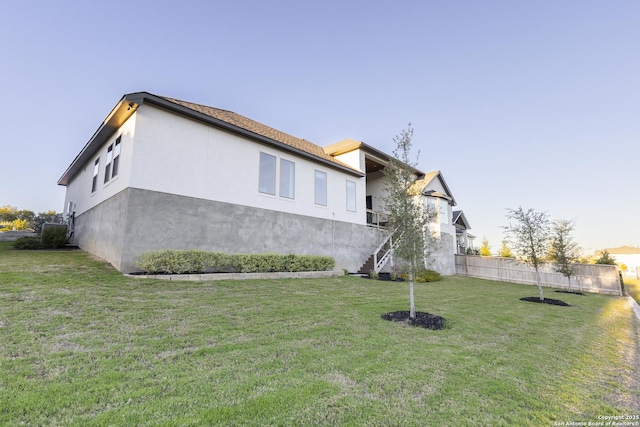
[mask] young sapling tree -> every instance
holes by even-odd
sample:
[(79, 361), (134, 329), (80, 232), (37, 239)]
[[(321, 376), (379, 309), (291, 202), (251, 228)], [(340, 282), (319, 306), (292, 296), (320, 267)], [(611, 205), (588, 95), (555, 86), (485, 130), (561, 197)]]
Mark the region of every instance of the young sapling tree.
[(568, 280), (568, 291), (571, 292), (571, 277), (575, 276), (577, 268), (577, 264), (580, 255), (578, 245), (574, 240), (572, 234), (574, 227), (573, 221), (567, 220), (558, 220), (553, 222), (550, 244), (549, 256), (554, 265), (554, 270), (559, 273), (563, 274)]
[(526, 211), (520, 206), (517, 210), (508, 209), (507, 219), (514, 221), (507, 226), (503, 227), (514, 250), (521, 260), (535, 269), (536, 279), (536, 283), (538, 287), (540, 300), (544, 301), (544, 296), (542, 287), (540, 281), (540, 275), (539, 268), (545, 264), (545, 256), (548, 252), (548, 244), (550, 232), (550, 224), (547, 212), (537, 212), (531, 208)]
[(414, 284), (418, 270), (423, 269), (425, 262), (426, 242), (425, 235), (428, 231), (428, 218), (423, 208), (420, 193), (416, 194), (412, 189), (412, 185), (416, 179), (416, 169), (418, 154), (415, 162), (410, 159), (411, 154), (413, 130), (409, 124), (408, 129), (402, 131), (400, 135), (394, 137), (395, 148), (387, 166), (383, 170), (383, 186), (385, 194), (382, 200), (389, 215), (389, 221), (391, 228), (397, 237), (394, 242), (393, 255), (407, 263), (408, 273), (410, 308), (410, 318), (414, 320), (416, 316), (414, 292)]

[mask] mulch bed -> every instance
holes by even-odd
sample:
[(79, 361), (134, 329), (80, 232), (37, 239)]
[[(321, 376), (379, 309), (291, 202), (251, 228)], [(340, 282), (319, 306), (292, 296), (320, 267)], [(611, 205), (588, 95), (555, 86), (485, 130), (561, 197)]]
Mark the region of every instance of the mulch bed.
[(416, 311), (416, 318), (411, 320), (409, 311), (398, 311), (387, 313), (381, 316), (385, 320), (406, 323), (410, 325), (433, 330), (440, 330), (446, 328), (447, 324), (446, 319), (440, 316), (424, 312)]
[(571, 305), (563, 301), (554, 299), (546, 298), (542, 300), (541, 301), (539, 297), (523, 297), (525, 298), (520, 298), (521, 301), (524, 301), (538, 303), (543, 303), (560, 306), (569, 306)]

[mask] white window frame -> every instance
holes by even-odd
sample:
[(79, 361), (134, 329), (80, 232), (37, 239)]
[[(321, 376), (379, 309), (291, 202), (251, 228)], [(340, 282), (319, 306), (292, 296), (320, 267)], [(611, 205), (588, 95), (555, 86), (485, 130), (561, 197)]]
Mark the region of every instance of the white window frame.
[(259, 159), (259, 184), (258, 188), (260, 193), (276, 196), (276, 178), (277, 160), (276, 156), (264, 152), (260, 152)]
[(107, 151), (105, 168), (104, 181), (103, 183), (105, 184), (109, 182), (111, 178), (111, 164), (113, 156), (113, 144), (109, 144)]
[(100, 157), (99, 157), (95, 159), (94, 164), (94, 168), (92, 181), (91, 194), (94, 194), (97, 190), (98, 185), (97, 184), (98, 177), (99, 173), (99, 169)]
[(432, 197), (428, 196), (427, 199), (427, 209), (428, 221), (431, 223), (435, 223), (439, 222), (439, 210), (437, 202), (437, 198)]
[(357, 201), (356, 194), (356, 182), (350, 180), (346, 180), (346, 210), (350, 212), (356, 212)]
[(111, 178), (114, 178), (118, 175), (119, 171), (119, 160), (121, 149), (121, 136), (119, 136), (116, 140), (114, 146), (113, 154), (112, 167), (112, 171)]
[(284, 198), (291, 199), (295, 199), (295, 162), (286, 159), (280, 158), (279, 191), (279, 196)]
[(449, 224), (450, 222), (448, 210), (448, 201), (444, 199), (440, 199), (438, 200), (439, 206), (439, 219), (441, 224)]
[(326, 172), (315, 170), (314, 179), (314, 204), (321, 206), (327, 206), (327, 185), (328, 187), (327, 179), (328, 177)]

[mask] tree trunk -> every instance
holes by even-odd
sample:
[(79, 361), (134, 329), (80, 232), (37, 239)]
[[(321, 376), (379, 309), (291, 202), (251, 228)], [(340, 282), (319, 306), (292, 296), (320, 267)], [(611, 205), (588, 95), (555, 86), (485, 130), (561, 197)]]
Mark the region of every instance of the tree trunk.
[(416, 316), (415, 306), (414, 291), (414, 276), (413, 271), (409, 271), (409, 282), (410, 304), (410, 318), (415, 320)]
[(541, 301), (545, 301), (544, 300), (543, 290), (540, 282), (540, 276), (538, 268), (536, 266), (535, 270), (536, 274), (536, 282), (538, 287), (539, 293), (539, 298)]
[(569, 284), (568, 288), (568, 292), (571, 292), (571, 276), (568, 276), (568, 280)]

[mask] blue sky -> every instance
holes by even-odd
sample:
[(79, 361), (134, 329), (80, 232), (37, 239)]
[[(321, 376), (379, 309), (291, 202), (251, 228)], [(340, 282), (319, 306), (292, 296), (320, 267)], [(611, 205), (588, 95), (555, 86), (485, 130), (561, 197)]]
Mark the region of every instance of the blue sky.
[(635, 0), (487, 1), (180, 1), (134, 1), (87, 2), (63, 1), (4, 2), (0, 16), (1, 91), (1, 133), (0, 204), (38, 211), (63, 209), (64, 188), (56, 185), (58, 179), (124, 93), (143, 91), (227, 109), (322, 146), (350, 137), (391, 153), (394, 137), (411, 122), (415, 130), (413, 142), (423, 171), (440, 169), (479, 241), (486, 235), (494, 251), (499, 248), (507, 208), (531, 208), (548, 212), (552, 219), (575, 219), (575, 237), (586, 253), (627, 244), (640, 246), (640, 47), (640, 2)]

